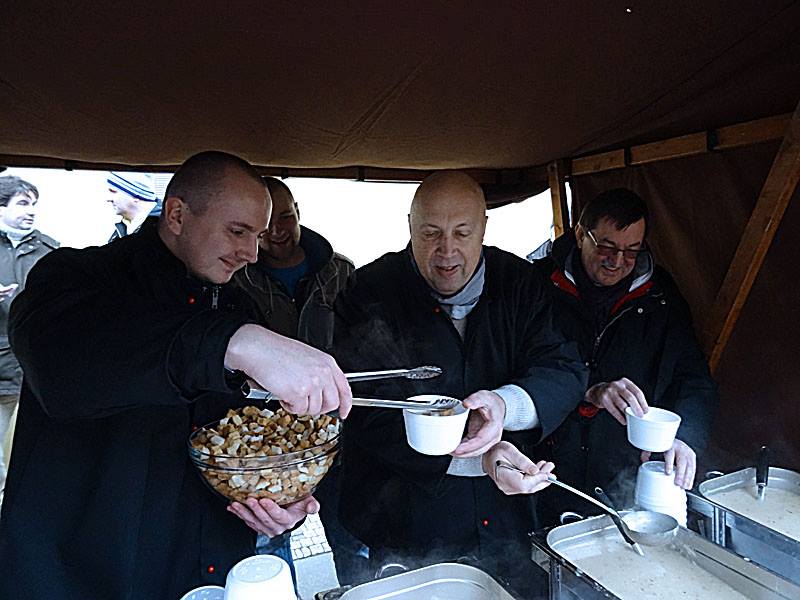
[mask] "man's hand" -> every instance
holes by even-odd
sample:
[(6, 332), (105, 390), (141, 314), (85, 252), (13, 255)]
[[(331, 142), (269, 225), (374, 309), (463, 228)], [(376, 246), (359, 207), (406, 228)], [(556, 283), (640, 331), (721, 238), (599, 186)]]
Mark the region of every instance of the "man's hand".
[(502, 435), (505, 412), (505, 403), (501, 397), (493, 391), (479, 390), (463, 400), (464, 407), (471, 409), (468, 419), (467, 433), (463, 441), (451, 454), (456, 457), (465, 458), (479, 456), (500, 441)]
[[(547, 478), (554, 468), (553, 463), (544, 461), (535, 463), (509, 442), (501, 441), (486, 452), (482, 458), (482, 468), (502, 492), (508, 495), (534, 493), (550, 485)], [(497, 468), (498, 461), (504, 464), (510, 465), (526, 473), (524, 474), (505, 468)]]
[(317, 415), (338, 409), (340, 417), (345, 418), (352, 407), (352, 392), (343, 373), (331, 356), (302, 343), (277, 334), (257, 325), (244, 325), (230, 339), (225, 358), (225, 367), (241, 371), (281, 399), (281, 403), (288, 412), (300, 415), (306, 414)]
[[(688, 490), (693, 487), (696, 470), (696, 455), (692, 448), (680, 440), (675, 439), (672, 448), (664, 452), (665, 474), (671, 474), (674, 466), (675, 472), (675, 484), (684, 489)], [(644, 450), (641, 454), (641, 462), (649, 461), (651, 453)]]
[(265, 498), (260, 499), (248, 498), (245, 503), (233, 502), (226, 509), (240, 518), (252, 529), (258, 533), (271, 537), (279, 535), (289, 530), (309, 514), (317, 513), (319, 509), (319, 503), (312, 495), (282, 508), (273, 501)]
[(650, 409), (643, 393), (633, 382), (626, 378), (622, 378), (617, 381), (598, 383), (587, 390), (584, 400), (600, 408), (606, 409), (612, 417), (622, 424), (626, 426), (625, 410), (629, 405), (636, 416), (641, 416)]

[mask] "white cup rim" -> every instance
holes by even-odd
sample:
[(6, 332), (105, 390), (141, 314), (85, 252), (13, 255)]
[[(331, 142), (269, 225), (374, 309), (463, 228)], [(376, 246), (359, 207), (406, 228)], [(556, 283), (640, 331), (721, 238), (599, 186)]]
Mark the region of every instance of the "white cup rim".
[(647, 422), (650, 426), (674, 426), (675, 422), (680, 423), (681, 419), (680, 415), (666, 409), (658, 407), (649, 407), (649, 410), (641, 417), (637, 416), (628, 405), (625, 409), (626, 416), (631, 417), (635, 420)]
[(220, 591), (224, 596), (224, 587), (216, 585), (205, 585), (193, 589), (186, 592), (179, 600), (186, 600), (201, 592), (208, 591), (214, 591), (218, 592), (217, 597), (224, 597), (219, 595)]

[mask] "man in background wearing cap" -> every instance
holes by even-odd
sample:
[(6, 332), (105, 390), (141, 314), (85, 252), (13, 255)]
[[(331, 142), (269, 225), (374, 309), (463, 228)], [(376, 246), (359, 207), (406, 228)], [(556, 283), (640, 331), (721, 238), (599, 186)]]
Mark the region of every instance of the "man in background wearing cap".
[(110, 203), (121, 220), (115, 224), (115, 230), (109, 238), (109, 242), (137, 231), (146, 218), (158, 206), (153, 177), (147, 173), (119, 172), (109, 172), (107, 179), (108, 189), (108, 196), (106, 201)]
[(18, 403), (23, 371), (9, 346), (7, 331), (9, 309), (13, 299), (24, 287), (29, 272), (40, 258), (59, 246), (58, 242), (33, 228), (39, 194), (35, 186), (15, 176), (0, 177), (0, 501), (2, 498), (10, 452), (10, 435), (12, 431), (13, 416)]

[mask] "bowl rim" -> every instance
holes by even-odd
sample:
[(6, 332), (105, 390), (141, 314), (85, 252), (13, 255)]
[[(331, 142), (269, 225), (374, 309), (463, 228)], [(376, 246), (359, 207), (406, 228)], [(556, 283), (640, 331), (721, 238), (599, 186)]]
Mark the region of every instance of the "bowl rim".
[[(323, 443), (304, 449), (278, 455), (252, 456), (241, 456), (222, 454), (214, 454), (200, 450), (193, 445), (192, 441), (203, 432), (208, 430), (219, 424), (220, 419), (208, 423), (198, 428), (191, 433), (187, 441), (190, 457), (195, 463), (203, 466), (220, 470), (247, 471), (261, 470), (278, 466), (284, 467), (295, 464), (311, 461), (328, 454), (339, 445), (342, 431), (341, 421), (340, 417), (335, 417), (338, 424), (338, 431), (336, 435)], [(226, 467), (207, 462), (211, 459), (216, 460), (223, 459), (255, 461), (262, 462), (261, 466), (233, 467)], [(305, 453), (317, 451), (313, 456), (304, 456)]]

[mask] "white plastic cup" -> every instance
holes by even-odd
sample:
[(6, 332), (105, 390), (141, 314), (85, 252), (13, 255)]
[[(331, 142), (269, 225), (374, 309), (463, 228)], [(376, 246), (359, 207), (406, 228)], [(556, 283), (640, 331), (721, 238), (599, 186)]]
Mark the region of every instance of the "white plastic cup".
[(638, 469), (635, 487), (635, 497), (647, 499), (653, 503), (673, 503), (686, 498), (684, 490), (675, 484), (675, 470), (670, 474), (665, 474), (665, 461), (649, 461), (642, 464)]
[(686, 492), (674, 483), (675, 473), (669, 474), (664, 473), (665, 465), (664, 461), (648, 461), (640, 466), (637, 475), (634, 495), (635, 503), (643, 509), (666, 514), (674, 517), (682, 526), (686, 527), (687, 517), (687, 499)]
[(207, 585), (191, 590), (179, 599), (182, 600), (224, 600), (225, 589), (223, 587), (214, 585)]
[(652, 407), (641, 417), (636, 416), (631, 408), (627, 406), (625, 410), (627, 425), (627, 434), (629, 442), (635, 447), (649, 452), (665, 452), (671, 448), (681, 421), (681, 417), (673, 412), (657, 407)]
[(236, 564), (228, 573), (224, 590), (224, 600), (297, 600), (294, 589), (290, 568), (286, 561), (279, 557), (270, 555), (256, 555), (245, 559)]
[[(460, 403), (453, 408), (453, 414), (447, 415), (440, 412), (425, 408), (404, 409), (403, 412), (407, 441), (412, 448), (423, 454), (430, 455), (445, 455), (451, 453), (461, 442), (469, 413), (469, 410)], [(408, 399), (413, 400), (427, 400), (433, 398), (447, 398), (439, 395), (420, 395)]]

